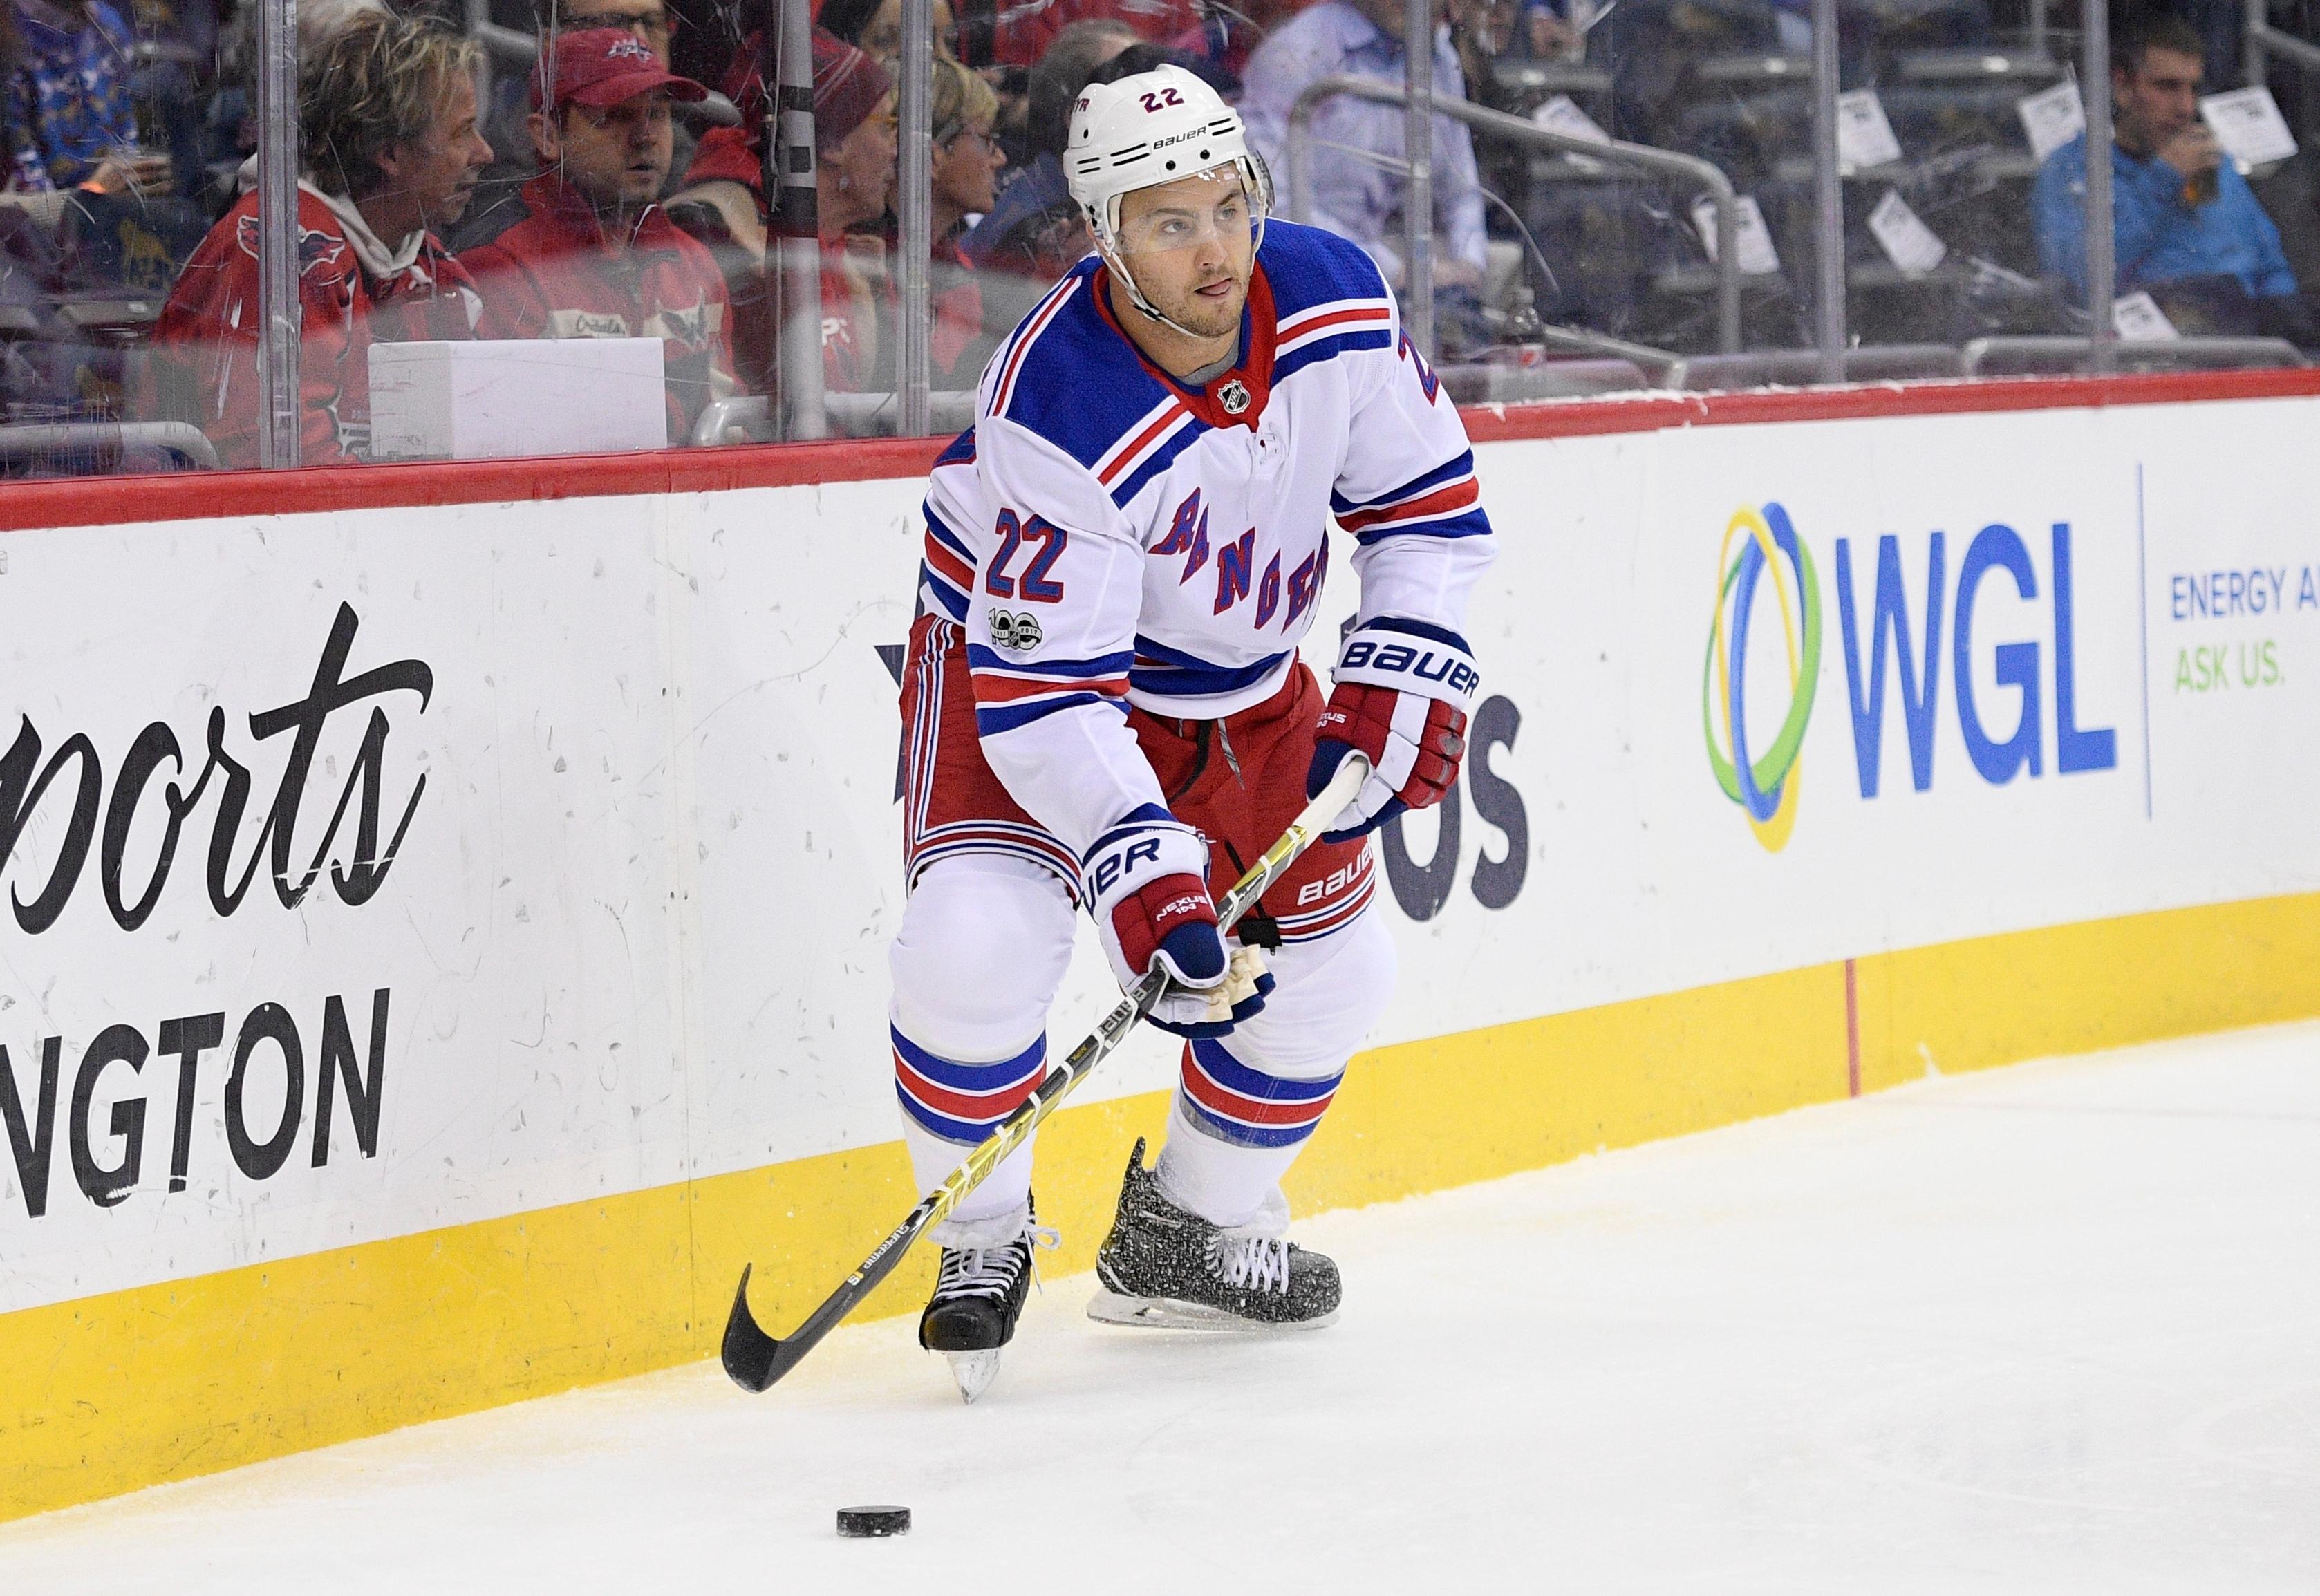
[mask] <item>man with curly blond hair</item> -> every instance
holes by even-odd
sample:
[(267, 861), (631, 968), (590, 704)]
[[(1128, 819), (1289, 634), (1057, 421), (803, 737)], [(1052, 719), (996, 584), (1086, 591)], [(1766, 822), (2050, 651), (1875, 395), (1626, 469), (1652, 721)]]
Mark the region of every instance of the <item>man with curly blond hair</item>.
[[(297, 220), (303, 322), (300, 385), (302, 459), (306, 464), (353, 463), (367, 458), (369, 440), (367, 353), (372, 342), (472, 338), (480, 306), (468, 277), (437, 236), (464, 213), (492, 151), (477, 131), (473, 44), (434, 23), (364, 11), (349, 18), (303, 71), (299, 95), (302, 165)], [(245, 195), (195, 250), (164, 308), (152, 355), (159, 413), (200, 425), (229, 467), (258, 463), (258, 237), (256, 194)]]

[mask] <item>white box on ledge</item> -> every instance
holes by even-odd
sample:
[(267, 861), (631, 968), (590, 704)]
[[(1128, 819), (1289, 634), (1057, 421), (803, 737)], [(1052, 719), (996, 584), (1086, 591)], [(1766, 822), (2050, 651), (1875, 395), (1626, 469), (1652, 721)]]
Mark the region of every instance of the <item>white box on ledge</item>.
[(372, 458), (379, 460), (470, 459), (665, 449), (669, 444), (662, 340), (648, 338), (394, 342), (372, 344), (368, 354)]

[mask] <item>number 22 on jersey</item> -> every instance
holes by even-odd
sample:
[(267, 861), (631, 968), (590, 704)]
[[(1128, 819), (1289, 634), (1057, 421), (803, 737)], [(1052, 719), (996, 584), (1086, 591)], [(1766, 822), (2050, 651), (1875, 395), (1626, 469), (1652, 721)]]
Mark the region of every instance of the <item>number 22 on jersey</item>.
[[(1001, 541), (984, 581), (985, 592), (995, 597), (1050, 603), (1061, 601), (1065, 595), (1065, 583), (1048, 580), (1048, 574), (1067, 546), (1068, 532), (1035, 514), (1022, 521), (1010, 510), (1001, 510), (994, 530)], [(1019, 576), (1010, 576), (1008, 570), (1027, 544), (1039, 545)]]

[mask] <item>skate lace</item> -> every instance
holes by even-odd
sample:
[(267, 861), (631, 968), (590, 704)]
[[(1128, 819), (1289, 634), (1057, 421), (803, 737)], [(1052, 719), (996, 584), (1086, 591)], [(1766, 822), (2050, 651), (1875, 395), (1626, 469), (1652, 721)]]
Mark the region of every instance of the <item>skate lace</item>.
[(1033, 1223), (1014, 1241), (992, 1248), (944, 1249), (938, 1276), (936, 1295), (942, 1297), (983, 1296), (997, 1299), (1005, 1297), (1020, 1274), (1032, 1267), (1034, 1247), (1051, 1250), (1059, 1245), (1059, 1233), (1053, 1229)]
[(1290, 1282), (1290, 1245), (1282, 1238), (1258, 1236), (1234, 1236), (1220, 1232), (1209, 1238), (1208, 1253), (1210, 1268), (1229, 1285), (1267, 1292), (1286, 1294)]

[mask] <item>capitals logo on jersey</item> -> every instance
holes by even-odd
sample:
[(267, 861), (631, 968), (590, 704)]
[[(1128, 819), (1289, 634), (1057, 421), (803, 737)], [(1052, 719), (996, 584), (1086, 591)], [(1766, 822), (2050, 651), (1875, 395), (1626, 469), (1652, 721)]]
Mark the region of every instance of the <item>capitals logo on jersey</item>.
[[(301, 277), (310, 277), (333, 269), (347, 248), (343, 240), (330, 233), (301, 225), (297, 231), (297, 252)], [(258, 217), (254, 213), (241, 216), (236, 230), (236, 238), (241, 250), (254, 260), (259, 258), (259, 231)]]

